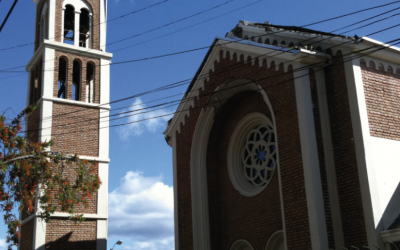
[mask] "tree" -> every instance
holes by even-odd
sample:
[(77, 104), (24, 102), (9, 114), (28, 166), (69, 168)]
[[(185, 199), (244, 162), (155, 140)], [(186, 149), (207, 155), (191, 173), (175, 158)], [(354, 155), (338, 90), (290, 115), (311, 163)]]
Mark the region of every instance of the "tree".
[[(7, 240), (10, 250), (12, 245), (18, 245), (21, 235), (20, 228), (19, 211), (23, 211), (29, 214), (36, 213), (44, 220), (48, 222), (55, 211), (68, 212), (71, 219), (78, 223), (84, 220), (83, 215), (76, 212), (76, 206), (88, 206), (88, 200), (92, 198), (92, 194), (99, 189), (101, 182), (97, 173), (98, 167), (97, 163), (79, 159), (78, 155), (67, 155), (60, 152), (47, 151), (53, 145), (53, 141), (43, 142), (32, 142), (22, 136), (22, 119), (33, 112), (37, 107), (32, 104), (10, 121), (6, 119), (5, 112), (0, 116), (0, 210), (4, 215), (4, 221), (8, 225)], [(34, 207), (37, 200), (38, 207)]]

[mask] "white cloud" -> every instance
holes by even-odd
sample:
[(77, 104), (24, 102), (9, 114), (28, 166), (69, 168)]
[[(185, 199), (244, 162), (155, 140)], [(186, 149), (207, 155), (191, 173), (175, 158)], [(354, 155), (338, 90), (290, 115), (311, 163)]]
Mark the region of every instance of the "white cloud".
[(162, 177), (144, 177), (142, 173), (129, 171), (124, 177), (120, 186), (109, 194), (109, 234), (110, 238), (127, 239), (129, 243), (123, 245), (125, 249), (162, 250), (172, 250), (174, 247), (174, 229), (173, 206), (173, 188), (167, 185), (162, 182)]
[(0, 239), (0, 249), (5, 249), (3, 250), (7, 249), (8, 245), (5, 239)]
[[(148, 113), (151, 109), (145, 109), (147, 105), (143, 104), (141, 98), (137, 98), (129, 109), (122, 111), (125, 112), (129, 111), (138, 110), (121, 116), (131, 115), (124, 119), (124, 123), (130, 123), (132, 124), (122, 126), (118, 131), (122, 139), (126, 139), (130, 136), (139, 136), (146, 131), (152, 132), (156, 132), (159, 128), (165, 129), (166, 125), (166, 121), (170, 119), (172, 115), (164, 116), (174, 111), (164, 109), (160, 109), (160, 107), (156, 107), (157, 110)], [(149, 118), (158, 117), (163, 116), (159, 118), (151, 119)]]
[(157, 250), (171, 250), (175, 249), (174, 246), (174, 237), (172, 237), (162, 240), (157, 240), (150, 242), (134, 242), (133, 244), (126, 246), (124, 246), (124, 249), (131, 250)]

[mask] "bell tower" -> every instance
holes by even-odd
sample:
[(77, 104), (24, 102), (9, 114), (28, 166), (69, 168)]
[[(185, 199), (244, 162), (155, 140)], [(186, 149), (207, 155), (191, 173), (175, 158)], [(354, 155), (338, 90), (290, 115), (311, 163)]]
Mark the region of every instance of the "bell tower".
[(86, 249), (107, 250), (108, 196), (109, 137), (108, 120), (109, 111), (110, 75), (109, 65), (113, 54), (105, 52), (106, 34), (107, 0), (32, 0), (36, 5), (35, 37), (34, 54), (25, 69), (29, 72), (27, 104), (37, 103), (39, 107), (28, 117), (27, 126), (27, 138), (32, 141), (46, 141), (53, 140), (54, 144), (50, 150), (70, 154), (78, 154), (80, 158), (99, 162), (98, 174), (103, 184), (90, 201), (88, 208), (82, 207), (77, 208), (77, 213), (83, 213), (86, 220), (78, 225), (68, 219), (69, 215), (57, 210), (52, 216), (51, 222), (46, 223), (36, 215), (38, 203), (33, 214), (21, 213), (21, 240), (19, 250), (44, 249)]

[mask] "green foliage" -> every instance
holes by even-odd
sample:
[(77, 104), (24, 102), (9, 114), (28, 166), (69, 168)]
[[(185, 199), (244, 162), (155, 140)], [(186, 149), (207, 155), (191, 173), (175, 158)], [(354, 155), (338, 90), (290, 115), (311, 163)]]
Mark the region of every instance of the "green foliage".
[[(72, 156), (57, 152), (47, 151), (53, 145), (53, 141), (43, 142), (31, 142), (19, 135), (22, 131), (21, 120), (35, 110), (36, 106), (30, 106), (21, 112), (18, 116), (8, 123), (5, 114), (0, 115), (0, 209), (4, 216), (4, 220), (8, 227), (8, 238), (9, 248), (14, 245), (18, 245), (21, 235), (20, 231), (21, 223), (18, 218), (19, 210), (25, 210), (28, 214), (35, 213), (47, 222), (51, 219), (51, 214), (57, 211), (70, 213), (70, 219), (78, 223), (84, 220), (83, 215), (76, 212), (76, 207), (82, 205), (87, 207), (92, 196), (99, 188), (101, 183), (97, 173), (98, 167), (97, 163), (79, 159), (77, 155)], [(37, 199), (40, 208), (34, 207)]]

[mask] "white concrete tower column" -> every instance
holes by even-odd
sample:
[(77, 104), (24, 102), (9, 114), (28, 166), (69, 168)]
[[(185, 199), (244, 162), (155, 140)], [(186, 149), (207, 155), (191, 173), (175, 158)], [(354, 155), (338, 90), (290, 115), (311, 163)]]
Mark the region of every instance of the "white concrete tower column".
[[(62, 21), (61, 34), (60, 32), (61, 38), (61, 43), (64, 43), (64, 28), (65, 12), (66, 8), (64, 8), (66, 7), (62, 8)], [(54, 40), (53, 38), (52, 41)]]
[(80, 16), (81, 12), (79, 11), (74, 11), (75, 15), (74, 26), (74, 44), (75, 46), (79, 46), (79, 36), (80, 24), (79, 26), (80, 22)]

